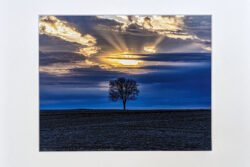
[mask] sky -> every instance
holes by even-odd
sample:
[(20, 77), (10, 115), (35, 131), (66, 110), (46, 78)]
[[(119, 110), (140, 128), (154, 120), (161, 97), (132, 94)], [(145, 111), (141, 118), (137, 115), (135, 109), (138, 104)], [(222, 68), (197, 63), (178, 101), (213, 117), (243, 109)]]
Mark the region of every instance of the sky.
[(180, 15), (164, 16), (154, 15), (128, 16), (124, 15), (76, 16), (44, 16), (39, 16), (39, 62), (40, 84), (40, 109), (122, 109), (122, 101), (113, 102), (108, 98), (109, 86), (109, 81), (122, 77), (135, 80), (138, 84), (139, 94), (136, 100), (127, 102), (127, 109), (176, 109), (211, 108), (211, 16), (205, 15), (186, 16)]

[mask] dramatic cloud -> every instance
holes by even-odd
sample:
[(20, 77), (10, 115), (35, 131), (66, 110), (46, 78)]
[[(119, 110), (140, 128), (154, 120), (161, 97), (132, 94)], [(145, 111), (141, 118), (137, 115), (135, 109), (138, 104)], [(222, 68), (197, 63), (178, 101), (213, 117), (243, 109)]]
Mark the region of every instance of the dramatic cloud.
[(99, 49), (98, 47), (94, 46), (89, 46), (91, 47), (81, 48), (79, 49), (79, 53), (80, 53), (88, 57), (92, 55), (97, 53)]
[[(210, 16), (166, 16), (157, 16), (159, 15), (151, 16), (111, 16), (105, 15), (103, 16), (97, 16), (98, 19), (103, 20), (112, 20), (118, 23), (111, 26), (103, 25), (98, 25), (97, 29), (104, 30), (119, 32), (134, 35), (141, 36), (154, 36), (158, 35), (157, 44), (153, 44), (152, 40), (145, 48), (144, 51), (152, 53), (153, 50), (157, 50), (157, 46), (165, 39), (163, 38), (176, 39), (182, 41), (189, 40), (189, 43), (200, 44), (200, 50), (203, 50), (207, 52), (211, 52), (211, 20)], [(112, 38), (109, 34), (109, 38), (105, 38), (112, 43)], [(149, 46), (156, 49), (148, 49)]]
[[(97, 67), (103, 70), (121, 72), (131, 74), (142, 74), (151, 72), (154, 70), (145, 67), (158, 65), (167, 66), (172, 66), (189, 65), (189, 63), (165, 61), (158, 60), (150, 61), (140, 54), (148, 54), (148, 57), (159, 57), (159, 53), (211, 52), (211, 20), (210, 16), (96, 16), (57, 16), (42, 16), (39, 23), (40, 35), (40, 49), (46, 56), (40, 56), (41, 60), (40, 69), (41, 72), (55, 75), (70, 75), (75, 69), (85, 69), (91, 67)], [(70, 52), (75, 54), (59, 54), (64, 53)], [(72, 59), (65, 59), (65, 57), (69, 58), (72, 55)], [(54, 52), (58, 54), (50, 55)], [(82, 55), (82, 59), (78, 58)]]
[(131, 25), (135, 25), (139, 26), (140, 29), (142, 29), (159, 34), (159, 35), (163, 35), (170, 38), (181, 39), (193, 39), (197, 38), (197, 37), (187, 33), (183, 31), (184, 25), (184, 17), (182, 16), (98, 16), (98, 18), (103, 19), (107, 19), (114, 20), (122, 24), (120, 26), (116, 26), (118, 30), (125, 31), (129, 31)]
[(39, 28), (40, 34), (45, 34), (49, 36), (57, 37), (63, 40), (74, 43), (77, 43), (83, 46), (85, 46), (80, 50), (84, 50), (84, 55), (85, 53), (88, 57), (89, 56), (98, 52), (99, 48), (95, 46), (96, 44), (96, 38), (88, 34), (86, 34), (84, 35), (77, 31), (75, 28), (65, 21), (59, 20), (57, 17), (53, 16), (44, 16), (40, 18), (39, 23)]
[(138, 100), (129, 103), (128, 108), (154, 109), (175, 108), (211, 108), (211, 16), (113, 16), (42, 16), (39, 20), (39, 46), (40, 96), (40, 105), (41, 109), (63, 108), (120, 108), (120, 104), (109, 101), (107, 97), (109, 80), (120, 77), (124, 77), (134, 79), (138, 82), (140, 90), (140, 95)]

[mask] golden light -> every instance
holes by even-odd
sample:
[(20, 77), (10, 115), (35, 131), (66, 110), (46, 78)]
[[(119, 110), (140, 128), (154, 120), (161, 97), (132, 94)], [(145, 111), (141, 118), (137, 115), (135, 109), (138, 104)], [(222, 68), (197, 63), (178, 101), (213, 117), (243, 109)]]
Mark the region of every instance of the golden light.
[(96, 39), (92, 36), (88, 34), (82, 34), (78, 31), (75, 28), (65, 21), (63, 21), (54, 16), (44, 16), (40, 18), (39, 23), (39, 33), (41, 34), (45, 34), (49, 36), (53, 36), (69, 42), (73, 42), (86, 46), (94, 46), (96, 43)]
[(138, 55), (135, 55), (131, 53), (125, 52), (120, 52), (122, 53), (118, 53), (108, 54), (102, 57), (101, 60), (102, 62), (111, 66), (114, 68), (136, 68), (140, 67), (145, 63), (141, 60), (140, 60)]
[[(40, 66), (40, 71), (57, 75), (64, 75), (69, 74), (73, 69), (82, 68), (98, 67), (110, 71), (115, 71), (127, 73), (140, 74), (149, 72), (148, 68), (143, 68), (141, 67), (154, 66), (177, 66), (187, 65), (186, 63), (180, 62), (159, 62), (143, 60), (141, 55), (137, 55), (133, 52), (140, 53), (149, 53), (148, 56), (159, 51), (158, 46), (163, 40), (167, 38), (188, 40), (186, 39), (193, 39), (197, 41), (206, 42), (205, 40), (202, 40), (193, 34), (184, 31), (184, 16), (109, 16), (96, 16), (100, 19), (108, 19), (117, 21), (119, 24), (114, 27), (97, 25), (95, 28), (96, 32), (111, 46), (105, 48), (101, 41), (98, 46), (96, 37), (86, 33), (81, 33), (73, 24), (54, 16), (42, 16), (39, 20), (39, 33), (42, 34), (55, 37), (65, 41), (73, 43), (79, 46), (75, 52), (84, 56), (84, 60), (65, 63), (57, 63), (47, 66)], [(144, 31), (147, 31), (156, 35), (151, 41), (143, 41), (142, 45), (136, 40), (129, 40), (126, 35), (132, 34), (133, 35), (140, 35), (135, 32), (126, 31), (130, 29), (130, 25), (135, 25)], [(211, 51), (211, 46), (201, 46), (206, 51)]]
[(97, 53), (100, 48), (95, 46), (88, 46), (90, 47), (81, 48), (79, 49), (79, 53), (83, 55), (88, 57), (92, 55)]
[(156, 53), (156, 49), (155, 46), (144, 46), (144, 51), (145, 51), (149, 53)]
[(93, 36), (89, 34), (82, 34), (74, 27), (67, 22), (59, 19), (57, 17), (53, 16), (44, 16), (39, 19), (39, 32), (40, 34), (44, 34), (50, 36), (56, 37), (68, 42), (77, 43), (83, 46), (78, 53), (80, 53), (86, 56), (89, 56), (97, 53), (97, 52), (101, 49), (95, 45), (97, 45), (96, 38)]
[(202, 48), (207, 51), (210, 52), (211, 52), (211, 47), (209, 46), (203, 46)]
[(112, 63), (111, 64), (117, 67), (122, 67), (122, 66), (130, 67), (134, 66), (132, 67), (140, 67), (138, 66), (142, 65), (143, 62), (140, 60), (136, 60), (122, 59), (113, 59), (109, 61)]

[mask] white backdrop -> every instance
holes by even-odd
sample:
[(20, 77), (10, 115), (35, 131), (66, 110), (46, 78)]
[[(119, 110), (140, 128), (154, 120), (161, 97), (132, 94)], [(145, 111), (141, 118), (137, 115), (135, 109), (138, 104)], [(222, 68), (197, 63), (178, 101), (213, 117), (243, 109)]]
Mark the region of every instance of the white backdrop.
[[(130, 167), (134, 166), (139, 167), (215, 167), (245, 167), (250, 166), (250, 46), (250, 0), (200, 0), (125, 0), (76, 0), (72, 1), (60, 0), (0, 0), (0, 77), (0, 146), (0, 166), (5, 167), (67, 167), (71, 166), (78, 167), (98, 167)], [(84, 15), (89, 14), (172, 14), (212, 14), (212, 130), (212, 151), (196, 152), (189, 151), (183, 152), (176, 151), (156, 152), (39, 152), (38, 97), (38, 14)]]

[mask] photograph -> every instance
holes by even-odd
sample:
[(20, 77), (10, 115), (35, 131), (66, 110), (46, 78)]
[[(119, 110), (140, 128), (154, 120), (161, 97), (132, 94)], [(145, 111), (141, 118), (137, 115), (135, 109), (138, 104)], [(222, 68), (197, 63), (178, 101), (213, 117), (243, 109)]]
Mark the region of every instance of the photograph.
[(48, 151), (212, 151), (211, 125), (212, 119), (212, 85), (211, 81), (212, 73), (212, 15), (206, 15), (39, 15), (38, 22), (39, 50), (36, 49), (39, 55), (39, 151)]

